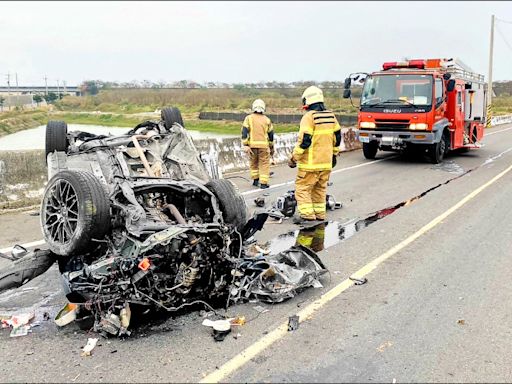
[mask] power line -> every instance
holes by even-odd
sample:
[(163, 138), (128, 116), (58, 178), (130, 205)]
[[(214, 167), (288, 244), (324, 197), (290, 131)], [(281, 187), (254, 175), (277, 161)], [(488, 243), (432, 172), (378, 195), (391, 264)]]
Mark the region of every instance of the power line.
[(503, 23), (512, 24), (512, 21), (509, 21), (501, 19), (496, 18), (496, 20)]
[(512, 53), (512, 46), (507, 40), (505, 36), (501, 30), (498, 25), (496, 25), (496, 29), (503, 39), (505, 43), (507, 46), (511, 51)]

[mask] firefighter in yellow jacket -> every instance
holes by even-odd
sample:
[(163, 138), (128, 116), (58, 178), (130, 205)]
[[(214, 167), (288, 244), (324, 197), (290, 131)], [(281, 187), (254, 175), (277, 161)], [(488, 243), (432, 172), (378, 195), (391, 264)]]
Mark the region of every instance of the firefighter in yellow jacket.
[(274, 136), (273, 127), (270, 119), (264, 115), (265, 109), (265, 104), (262, 99), (258, 99), (253, 102), (252, 107), (253, 114), (247, 115), (243, 123), (242, 130), (242, 143), (244, 147), (244, 151), (250, 156), (250, 174), (253, 181), (253, 186), (259, 186), (264, 189), (269, 187), (270, 167), (270, 158), (273, 154), (274, 148), (273, 144)]
[(326, 220), (326, 190), (331, 170), (336, 164), (336, 160), (341, 142), (341, 128), (333, 112), (325, 109), (323, 93), (318, 87), (312, 86), (306, 89), (302, 96), (303, 108), (307, 111), (301, 119), (298, 140), (289, 159), (289, 166), (293, 168), (298, 165), (298, 171), (296, 180), (295, 197), (297, 201), (299, 216), (293, 221), (297, 224), (301, 224), (305, 221)]

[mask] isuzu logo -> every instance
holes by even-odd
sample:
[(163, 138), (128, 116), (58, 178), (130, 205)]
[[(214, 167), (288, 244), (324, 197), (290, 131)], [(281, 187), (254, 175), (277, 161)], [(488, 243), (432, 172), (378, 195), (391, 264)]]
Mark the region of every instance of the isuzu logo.
[(394, 109), (383, 109), (383, 112), (386, 113), (401, 113), (401, 109), (396, 108)]

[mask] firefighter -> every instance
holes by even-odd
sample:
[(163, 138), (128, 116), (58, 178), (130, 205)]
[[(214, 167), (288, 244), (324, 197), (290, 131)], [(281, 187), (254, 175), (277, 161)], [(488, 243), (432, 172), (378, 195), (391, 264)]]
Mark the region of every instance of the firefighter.
[(268, 117), (264, 115), (265, 109), (265, 105), (264, 101), (260, 99), (256, 99), (252, 105), (253, 114), (247, 115), (243, 123), (242, 130), (242, 142), (244, 150), (250, 157), (250, 175), (253, 181), (253, 186), (260, 186), (261, 190), (269, 187), (270, 167), (270, 159), (274, 153), (274, 135), (272, 123)]
[(306, 88), (302, 96), (303, 109), (307, 110), (301, 120), (298, 140), (289, 159), (288, 165), (292, 168), (298, 167), (296, 181), (295, 196), (298, 208), (299, 216), (294, 219), (294, 223), (302, 224), (306, 221), (312, 221), (317, 220), (322, 221), (326, 219), (326, 190), (331, 170), (336, 164), (336, 160), (341, 142), (341, 128), (333, 112), (327, 110), (324, 104), (323, 92), (316, 85)]

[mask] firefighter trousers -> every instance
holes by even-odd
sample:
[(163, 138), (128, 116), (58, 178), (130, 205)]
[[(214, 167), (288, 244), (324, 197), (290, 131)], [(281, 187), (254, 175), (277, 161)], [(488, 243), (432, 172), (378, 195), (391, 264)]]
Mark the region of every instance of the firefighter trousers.
[(307, 220), (312, 220), (316, 219), (321, 220), (325, 220), (326, 216), (326, 197), (327, 185), (331, 171), (332, 170), (316, 171), (309, 171), (299, 170), (297, 174), (295, 192), (295, 196), (300, 217)]
[(260, 184), (268, 184), (270, 175), (270, 148), (251, 148), (252, 152), (250, 159), (250, 175), (253, 180), (259, 179)]

